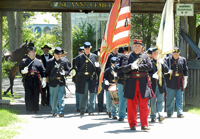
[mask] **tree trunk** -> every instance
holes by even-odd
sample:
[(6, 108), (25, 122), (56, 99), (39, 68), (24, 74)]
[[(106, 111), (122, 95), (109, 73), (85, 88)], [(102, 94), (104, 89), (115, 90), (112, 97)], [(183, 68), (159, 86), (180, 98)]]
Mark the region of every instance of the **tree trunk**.
[(17, 12), (16, 15), (16, 48), (20, 47), (22, 45), (23, 41), (23, 12)]
[(71, 13), (68, 13), (62, 12), (62, 45), (63, 49), (68, 53), (66, 55), (70, 63), (72, 63), (72, 35), (71, 31), (72, 33), (71, 28)]
[[(189, 29), (189, 34), (190, 38), (194, 41), (195, 44), (196, 42), (196, 13), (194, 16), (190, 17), (188, 17)], [(196, 59), (197, 55), (196, 54), (190, 46), (189, 48), (189, 59)]]
[[(147, 40), (146, 51), (149, 47), (150, 49), (151, 43), (151, 30), (149, 30), (148, 33), (147, 38)], [(153, 28), (152, 27), (153, 15), (153, 14), (149, 14), (149, 29)]]
[(2, 13), (0, 10), (0, 101), (2, 98), (2, 35), (3, 31), (2, 28), (3, 22), (2, 17)]
[(8, 27), (9, 29), (9, 45), (10, 51), (11, 51), (15, 50), (16, 46), (15, 48), (16, 44), (16, 32), (15, 17), (15, 12), (7, 12)]

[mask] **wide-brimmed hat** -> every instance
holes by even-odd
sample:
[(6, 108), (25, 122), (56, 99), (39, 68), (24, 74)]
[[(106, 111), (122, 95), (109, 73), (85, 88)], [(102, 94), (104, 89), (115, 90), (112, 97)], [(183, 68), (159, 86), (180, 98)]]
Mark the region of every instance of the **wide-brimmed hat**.
[(47, 45), (46, 45), (40, 49), (48, 48), (49, 49), (53, 49)]

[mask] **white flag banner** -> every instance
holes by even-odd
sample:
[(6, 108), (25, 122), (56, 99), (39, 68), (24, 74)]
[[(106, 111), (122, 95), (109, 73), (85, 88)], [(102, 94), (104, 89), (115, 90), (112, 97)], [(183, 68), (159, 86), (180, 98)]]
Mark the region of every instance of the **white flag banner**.
[[(174, 48), (174, 15), (173, 10), (174, 4), (174, 0), (167, 0), (164, 6), (162, 13), (161, 21), (158, 35), (156, 43), (156, 47), (157, 47), (159, 52), (158, 59), (161, 58), (162, 58), (167, 54), (173, 52)], [(162, 67), (160, 63), (157, 63), (158, 74), (159, 78), (159, 84), (162, 85)]]

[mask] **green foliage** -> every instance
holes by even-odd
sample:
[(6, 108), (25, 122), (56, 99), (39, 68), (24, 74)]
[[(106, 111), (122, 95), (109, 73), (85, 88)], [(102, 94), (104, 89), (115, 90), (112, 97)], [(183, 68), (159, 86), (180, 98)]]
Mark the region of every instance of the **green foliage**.
[[(8, 74), (7, 74), (6, 70), (11, 70), (13, 66), (14, 67), (14, 66), (17, 62), (13, 62), (9, 60), (8, 61), (4, 60), (4, 62), (2, 63), (2, 78), (8, 77)], [(5, 70), (5, 69), (7, 69)]]
[(22, 127), (20, 127), (15, 123), (23, 123), (21, 122), (26, 123), (27, 121), (27, 119), (21, 118), (20, 119), (17, 115), (18, 111), (10, 108), (0, 108), (0, 118), (1, 116), (0, 125), (0, 138), (3, 139), (10, 139), (17, 135), (18, 134), (20, 133), (17, 130), (21, 128)]
[(186, 113), (187, 112), (195, 114), (200, 115), (200, 107), (188, 105), (187, 105), (183, 107), (183, 109)]
[(197, 28), (200, 24), (200, 14), (196, 14), (196, 26)]
[(14, 102), (14, 99), (18, 99), (22, 97), (22, 96), (16, 94), (16, 92), (13, 92), (15, 96), (13, 98), (10, 92), (8, 92), (5, 96), (3, 93), (4, 91), (2, 89), (2, 99), (5, 100), (11, 100), (9, 101)]
[[(131, 18), (131, 38), (134, 39), (142, 39), (144, 44), (146, 45), (148, 44), (154, 46), (155, 46), (156, 42), (156, 38), (158, 34), (160, 24), (160, 20), (161, 16), (160, 14), (132, 14)], [(150, 41), (147, 41), (149, 36), (150, 34), (151, 36)], [(152, 15), (153, 16), (152, 21), (150, 17), (150, 16)]]
[(78, 54), (78, 48), (82, 46), (83, 46), (84, 42), (88, 41), (89, 42), (90, 42), (93, 47), (91, 50), (92, 53), (95, 49), (96, 41), (95, 34), (96, 36), (96, 28), (95, 30), (96, 25), (92, 23), (87, 23), (82, 21), (78, 26), (74, 25), (72, 29), (73, 46), (73, 57), (77, 56)]
[(3, 51), (5, 49), (9, 49), (9, 35), (8, 24), (7, 17), (3, 16), (3, 26), (2, 30), (3, 28), (2, 35), (2, 45)]

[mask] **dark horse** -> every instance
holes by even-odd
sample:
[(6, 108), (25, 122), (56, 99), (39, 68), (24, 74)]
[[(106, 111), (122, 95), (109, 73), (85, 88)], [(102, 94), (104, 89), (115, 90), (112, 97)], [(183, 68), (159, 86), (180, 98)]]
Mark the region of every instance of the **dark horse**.
[(19, 64), (20, 64), (22, 60), (25, 55), (25, 53), (26, 55), (28, 51), (27, 47), (28, 49), (27, 45), (28, 47), (27, 40), (26, 43), (23, 44), (18, 48), (12, 52), (9, 56), (5, 56), (4, 54), (4, 57), (2, 59), (2, 63), (5, 59), (6, 60), (10, 59), (10, 61), (15, 62), (16, 62), (16, 63), (12, 69), (11, 70), (7, 70), (5, 69), (8, 75), (10, 81), (10, 85), (8, 89), (4, 92), (4, 94), (5, 96), (10, 89), (11, 91), (11, 93), (14, 98), (13, 90), (14, 80), (17, 70), (18, 72)]

